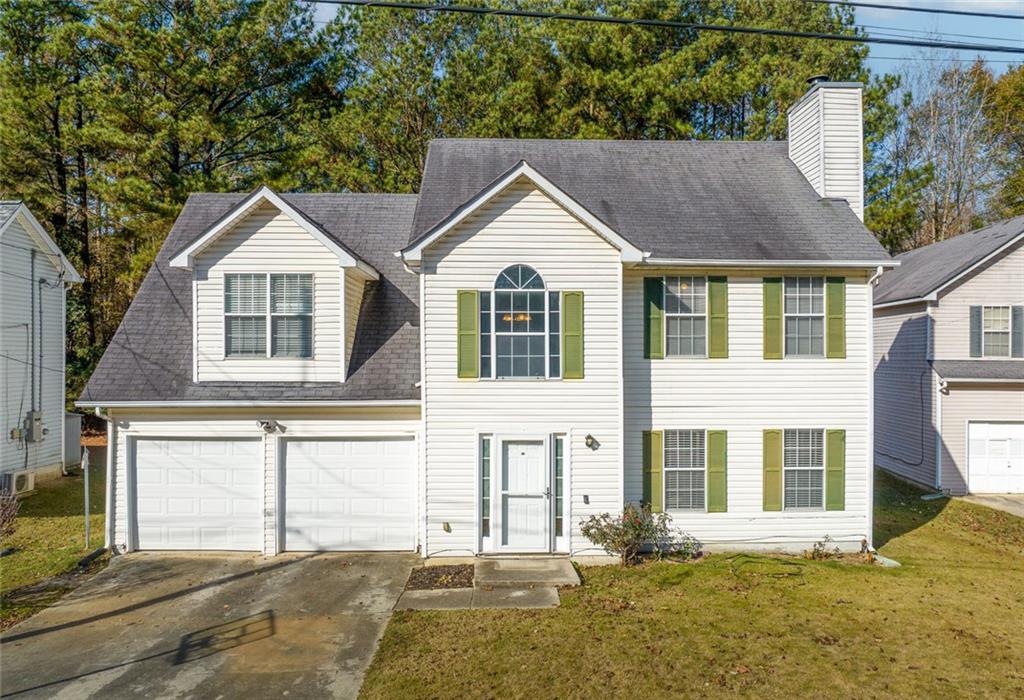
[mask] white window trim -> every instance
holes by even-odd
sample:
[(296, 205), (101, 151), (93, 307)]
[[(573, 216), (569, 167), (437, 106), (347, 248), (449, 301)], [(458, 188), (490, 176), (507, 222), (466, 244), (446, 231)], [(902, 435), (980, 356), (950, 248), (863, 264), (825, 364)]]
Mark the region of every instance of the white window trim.
[[(803, 512), (807, 513), (824, 512), (827, 499), (827, 470), (827, 450), (826, 439), (827, 433), (826, 429), (818, 427), (803, 427), (799, 428), (783, 428), (782, 455), (782, 489), (781, 496), (783, 512)], [(815, 467), (786, 467), (785, 435), (787, 431), (820, 431), (822, 440), (820, 471), (822, 475), (822, 484), (821, 505), (810, 507), (786, 507), (785, 475), (787, 471), (806, 471), (819, 468)]]
[[(561, 299), (562, 291), (550, 289), (543, 277), (533, 265), (527, 265), (536, 272), (543, 283), (542, 289), (520, 289), (498, 290), (493, 284), (491, 290), (478, 290), (478, 299), (480, 294), (490, 294), (490, 376), (485, 376), (480, 372), (480, 379), (505, 382), (514, 381), (532, 382), (537, 381), (560, 381), (564, 373), (564, 358), (560, 349), (559, 356), (559, 375), (555, 377), (551, 376), (550, 327), (550, 294), (559, 294), (559, 321), (558, 336), (561, 344), (564, 311)], [(532, 332), (502, 332), (501, 335), (510, 337), (521, 336), (543, 336), (544, 356), (544, 376), (516, 376), (498, 377), (497, 372), (497, 358), (496, 349), (498, 332), (496, 326), (497, 315), (496, 304), (496, 296), (499, 291), (514, 293), (542, 292), (544, 303), (544, 330)], [(519, 263), (503, 267), (495, 278), (495, 284), (505, 270)], [(478, 347), (477, 351), (479, 363), (480, 352)]]
[[(826, 293), (826, 280), (824, 276), (814, 275), (792, 275), (783, 277), (782, 302), (782, 341), (784, 358), (805, 359), (823, 359), (827, 357), (827, 321), (826, 306), (827, 302)], [(787, 347), (786, 322), (788, 318), (809, 318), (812, 317), (820, 317), (822, 321), (822, 352), (818, 354), (803, 354), (789, 353)], [(786, 308), (786, 279), (820, 279), (822, 283), (822, 310), (820, 314), (812, 313), (787, 313)]]
[[(679, 278), (704, 279), (705, 284), (704, 288), (705, 310), (704, 314), (669, 313), (666, 309), (664, 313), (665, 319), (662, 327), (664, 355), (665, 359), (696, 360), (708, 358), (709, 344), (708, 281), (708, 276), (682, 275), (666, 275), (662, 277), (662, 310), (667, 308), (668, 287), (667, 282), (670, 277)], [(705, 348), (703, 354), (668, 354), (668, 321), (669, 317), (684, 318), (694, 318), (704, 316), (705, 337)]]
[[(665, 511), (683, 514), (692, 514), (707, 513), (707, 467), (708, 463), (707, 444), (708, 429), (693, 427), (682, 427), (678, 428), (663, 428), (662, 463), (662, 502), (665, 506)], [(704, 436), (703, 459), (704, 486), (703, 491), (703, 506), (699, 508), (684, 509), (678, 508), (668, 509), (668, 481), (663, 474), (669, 471), (681, 472), (686, 471), (701, 471), (701, 469), (679, 468), (668, 468), (668, 441), (666, 435), (670, 432), (702, 432)]]
[[(981, 358), (996, 359), (1011, 359), (1013, 356), (1013, 304), (992, 304), (992, 305), (982, 305), (981, 333), (982, 351)], [(1003, 355), (988, 354), (987, 350), (986, 335), (989, 333), (1005, 333), (1002, 331), (985, 331), (985, 312), (991, 309), (1005, 309), (1007, 312), (1007, 331), (1005, 331), (1007, 338), (1007, 354)]]
[[(268, 359), (278, 361), (287, 360), (308, 362), (315, 359), (315, 342), (316, 332), (315, 315), (316, 275), (308, 272), (284, 272), (276, 271), (263, 273), (259, 272), (233, 272), (225, 273), (222, 282), (221, 296), (222, 308), (222, 340), (223, 346), (222, 359), (229, 362), (240, 361), (263, 360)], [(230, 317), (254, 317), (262, 314), (230, 313), (226, 311), (227, 277), (240, 275), (265, 276), (266, 280), (265, 317), (265, 355), (228, 355), (227, 328), (226, 319)], [(309, 277), (311, 282), (311, 311), (307, 314), (287, 313), (289, 314), (273, 313), (271, 303), (271, 278), (275, 275), (304, 275)], [(292, 317), (295, 316), (310, 316), (310, 356), (304, 357), (286, 355), (276, 356), (272, 355), (272, 322), (274, 317)]]

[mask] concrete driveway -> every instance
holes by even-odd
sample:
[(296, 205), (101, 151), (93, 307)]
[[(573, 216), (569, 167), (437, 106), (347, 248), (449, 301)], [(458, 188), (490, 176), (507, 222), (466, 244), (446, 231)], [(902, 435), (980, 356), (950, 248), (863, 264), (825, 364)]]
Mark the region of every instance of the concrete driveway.
[(133, 554), (115, 558), (109, 566), (60, 602), (3, 634), (1, 650), (0, 687), (5, 698), (180, 698), (355, 697), (416, 556), (400, 554), (307, 554), (268, 559), (254, 555), (203, 555)]
[(962, 497), (963, 500), (982, 505), (1009, 513), (1020, 517), (1024, 517), (1024, 494), (976, 494)]

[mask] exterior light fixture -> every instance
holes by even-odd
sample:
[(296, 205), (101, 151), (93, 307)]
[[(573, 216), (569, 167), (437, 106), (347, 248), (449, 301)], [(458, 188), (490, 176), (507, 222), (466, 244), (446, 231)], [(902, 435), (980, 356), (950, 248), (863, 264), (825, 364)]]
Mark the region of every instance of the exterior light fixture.
[(591, 434), (587, 434), (585, 438), (585, 444), (587, 448), (593, 449), (596, 443), (595, 438)]

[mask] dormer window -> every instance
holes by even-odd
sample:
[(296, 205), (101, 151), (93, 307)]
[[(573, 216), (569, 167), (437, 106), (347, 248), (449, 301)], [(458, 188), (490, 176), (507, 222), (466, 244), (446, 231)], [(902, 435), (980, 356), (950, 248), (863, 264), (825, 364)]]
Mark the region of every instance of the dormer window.
[(272, 357), (313, 358), (313, 279), (311, 274), (234, 273), (225, 275), (224, 298), (225, 357)]

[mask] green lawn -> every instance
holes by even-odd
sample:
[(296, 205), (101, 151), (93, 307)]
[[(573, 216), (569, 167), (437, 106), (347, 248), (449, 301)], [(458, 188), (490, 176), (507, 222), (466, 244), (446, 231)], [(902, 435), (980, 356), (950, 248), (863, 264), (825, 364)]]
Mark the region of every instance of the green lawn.
[(103, 462), (94, 458), (90, 471), (90, 508), (91, 538), (88, 548), (84, 542), (83, 480), (80, 474), (38, 484), (36, 492), (21, 500), (15, 534), (3, 542), (3, 547), (14, 547), (16, 552), (0, 559), (0, 594), (2, 601), (0, 608), (0, 630), (52, 602), (74, 584), (70, 581), (54, 586), (42, 594), (10, 597), (11, 592), (52, 577), (72, 571), (83, 556), (103, 545), (105, 483)]
[(904, 564), (898, 570), (836, 561), (814, 562), (794, 558), (717, 555), (695, 564), (649, 564), (626, 570), (616, 567), (583, 567), (584, 586), (563, 593), (560, 609), (540, 611), (398, 612), (391, 620), (361, 692), (365, 698), (422, 697), (644, 697), (718, 694), (757, 697), (1024, 697), (1024, 519), (958, 501), (919, 501), (919, 491), (879, 473), (876, 503), (876, 543), (884, 554)]

